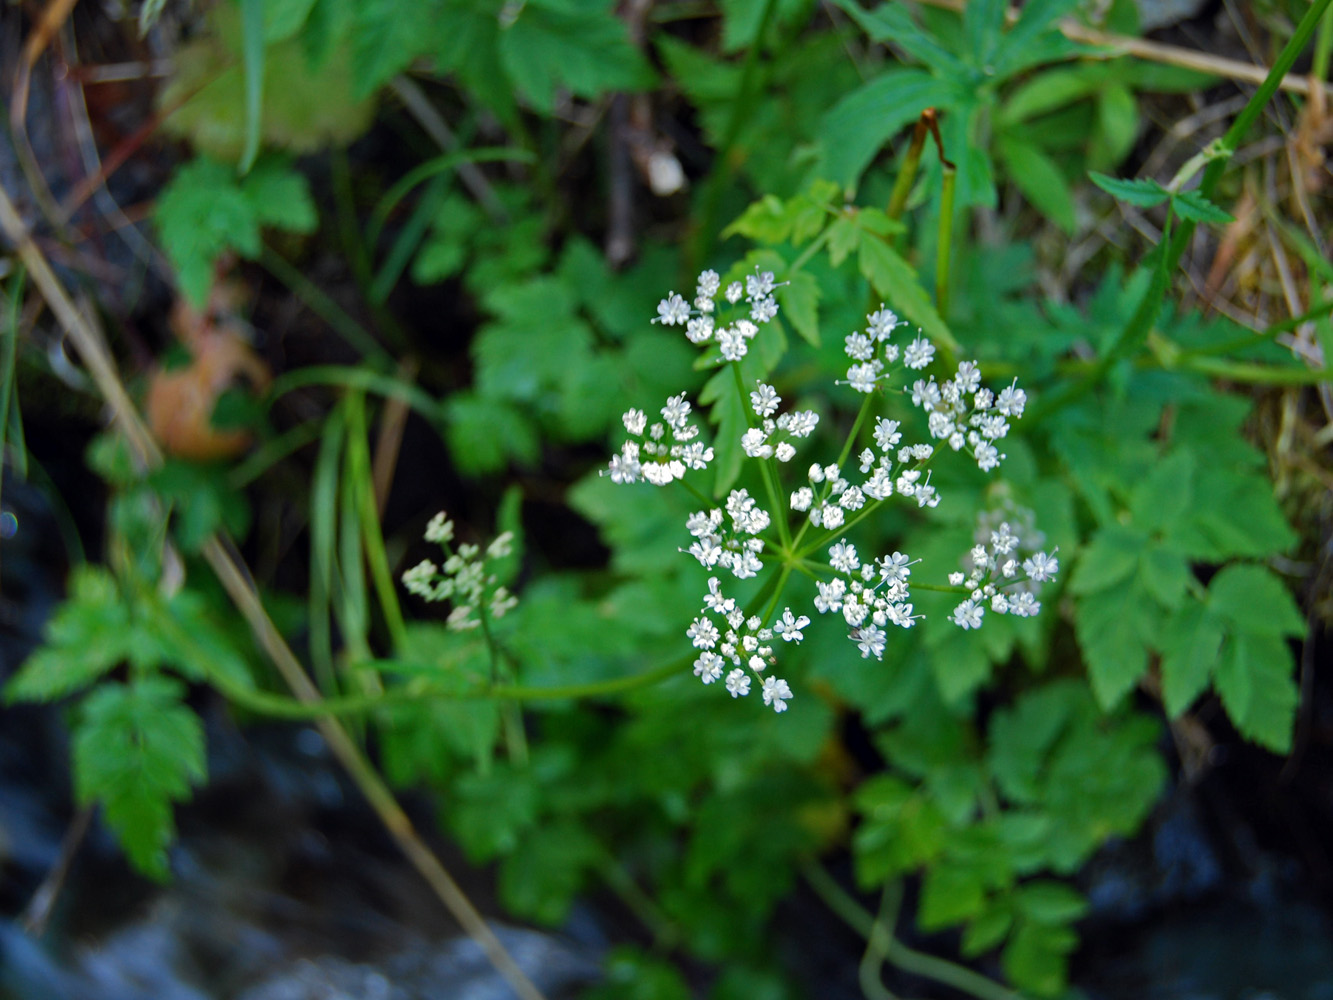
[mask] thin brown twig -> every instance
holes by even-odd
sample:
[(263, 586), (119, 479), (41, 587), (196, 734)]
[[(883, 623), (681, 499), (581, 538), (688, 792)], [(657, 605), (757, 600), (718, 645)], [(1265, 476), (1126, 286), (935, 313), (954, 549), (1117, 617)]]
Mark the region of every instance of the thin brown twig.
[[(463, 928), (479, 945), (522, 1000), (545, 1000), (543, 995), (521, 969), (434, 853), (429, 849), (385, 783), (338, 720), (324, 715), (315, 724), (399, 847)], [(6, 190), (0, 185), (0, 230), (10, 239), (43, 297), (72, 341), (135, 456), (150, 468), (161, 463), (160, 451), (125, 390), (105, 343), (82, 315), (32, 239)], [(319, 705), (322, 696), (269, 617), (238, 557), (217, 533), (204, 544), (201, 552), (296, 698), (308, 704)]]

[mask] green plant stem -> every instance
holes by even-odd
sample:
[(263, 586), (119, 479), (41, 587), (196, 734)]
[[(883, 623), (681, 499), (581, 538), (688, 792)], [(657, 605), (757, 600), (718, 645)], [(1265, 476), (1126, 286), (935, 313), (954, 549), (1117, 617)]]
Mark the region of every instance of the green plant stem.
[(702, 208), (699, 225), (695, 232), (689, 256), (689, 269), (696, 274), (711, 254), (716, 232), (724, 182), (730, 177), (733, 148), (743, 125), (753, 111), (752, 99), (758, 76), (763, 41), (777, 8), (777, 0), (766, 0), (753, 43), (747, 51), (740, 81), (721, 142), (717, 150), (702, 197)]
[(363, 436), (351, 442), (354, 456), (359, 498), (359, 517), (365, 556), (380, 605), (394, 648), (402, 649), (407, 641), (407, 631), (386, 551), (374, 492), (368, 447)]
[(359, 367), (336, 365), (314, 365), (296, 369), (274, 379), (267, 398), (274, 400), (298, 388), (313, 385), (334, 386), (358, 390), (401, 400), (438, 427), (445, 419), (441, 405), (425, 391), (397, 377)]
[(318, 422), (313, 421), (297, 425), (258, 446), (251, 454), (228, 472), (227, 481), (232, 490), (241, 490), (283, 459), (321, 437), (322, 429)]
[(1021, 996), (988, 978), (965, 967), (931, 955), (916, 951), (904, 945), (893, 936), (891, 927), (879, 923), (816, 862), (809, 862), (802, 867), (803, 877), (819, 897), (844, 923), (869, 942), (874, 938), (885, 961), (906, 972), (933, 980), (981, 1000), (1022, 1000)]
[(912, 137), (902, 166), (896, 178), (889, 200), (886, 213), (890, 218), (896, 220), (900, 219), (905, 209), (907, 200), (917, 176), (926, 140), (929, 134), (929, 127), (924, 119), (918, 119), (914, 127)]
[(936, 267), (936, 309), (941, 318), (947, 318), (949, 308), (951, 251), (956, 181), (956, 170), (952, 164), (943, 161), (939, 224), (938, 229)]
[[(769, 460), (759, 462), (760, 471), (771, 509), (774, 513), (773, 519), (776, 523), (783, 550), (790, 548), (791, 542), (790, 528), (787, 517), (782, 515), (783, 508), (773, 467), (773, 462)], [(752, 428), (755, 426), (747, 392), (743, 382), (739, 363), (730, 363), (742, 411), (746, 417), (747, 426)]]
[(680, 928), (635, 881), (615, 857), (603, 849), (603, 856), (599, 868), (602, 878), (653, 937), (653, 945), (660, 950), (670, 951), (679, 945), (681, 934)]

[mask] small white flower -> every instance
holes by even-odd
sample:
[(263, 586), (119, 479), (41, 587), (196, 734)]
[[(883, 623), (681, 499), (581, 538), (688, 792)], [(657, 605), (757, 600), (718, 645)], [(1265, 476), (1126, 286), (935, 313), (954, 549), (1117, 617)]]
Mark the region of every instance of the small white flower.
[(868, 361), (873, 357), (875, 348), (872, 340), (863, 334), (854, 333), (845, 337), (845, 352), (852, 360), (863, 362)]
[(858, 487), (850, 486), (839, 497), (839, 505), (845, 509), (853, 511), (858, 510), (865, 504), (864, 496), (862, 492)]
[(934, 345), (923, 337), (919, 336), (903, 350), (903, 362), (909, 369), (920, 370), (926, 367), (932, 362), (935, 351)]
[(830, 564), (838, 573), (851, 574), (859, 568), (860, 562), (854, 545), (848, 544), (844, 538), (831, 547), (829, 552)]
[(775, 456), (779, 462), (785, 463), (790, 461), (795, 457), (796, 451), (795, 447), (789, 442), (779, 442), (774, 451)]
[(742, 446), (745, 453), (748, 457), (765, 459), (773, 456), (773, 448), (766, 443), (768, 437), (760, 428), (751, 428), (742, 435)]
[(724, 661), (715, 653), (704, 651), (694, 663), (694, 672), (702, 681), (706, 685), (712, 683), (720, 678)]
[(843, 598), (846, 593), (846, 582), (840, 578), (836, 578), (831, 582), (817, 581), (817, 585), (819, 593), (814, 602), (816, 609), (822, 613), (837, 612), (841, 610)]
[(1003, 415), (1017, 419), (1022, 417), (1026, 401), (1026, 395), (1023, 390), (1016, 388), (1016, 382), (1000, 392), (995, 404), (996, 410)]
[(685, 393), (670, 397), (661, 410), (661, 414), (666, 424), (674, 430), (685, 428), (692, 407), (685, 397)]
[(801, 630), (810, 624), (810, 617), (803, 615), (797, 617), (793, 615), (790, 608), (786, 608), (781, 619), (774, 623), (773, 632), (781, 637), (784, 641), (801, 643), (803, 637)]
[(876, 659), (882, 659), (885, 647), (886, 633), (875, 625), (871, 624), (860, 628), (855, 636), (860, 651), (863, 659), (873, 655)]
[(763, 700), (766, 705), (771, 705), (775, 712), (780, 713), (787, 709), (786, 701), (793, 697), (792, 691), (786, 681), (775, 677), (769, 677), (764, 680), (762, 691)]
[(1023, 562), (1023, 568), (1031, 580), (1043, 582), (1054, 577), (1059, 570), (1059, 564), (1053, 553), (1049, 556), (1044, 552), (1039, 552)]
[(732, 282), (727, 287), (725, 293), (725, 297), (730, 304), (734, 305), (741, 299), (744, 293), (743, 288), (740, 282)]
[(689, 306), (684, 298), (673, 291), (658, 304), (658, 316), (652, 322), (660, 322), (666, 325), (677, 325), (687, 322), (689, 315)]
[(750, 677), (741, 668), (736, 668), (728, 673), (725, 683), (726, 688), (733, 698), (748, 695), (751, 683)]
[(888, 338), (899, 323), (898, 318), (894, 312), (886, 308), (881, 303), (881, 309), (867, 316), (868, 328), (867, 333), (878, 341), (882, 341)]
[(706, 342), (711, 338), (714, 328), (714, 322), (712, 317), (707, 314), (689, 319), (686, 332), (687, 339), (696, 345)]
[(804, 512), (808, 510), (813, 500), (813, 491), (808, 487), (801, 487), (791, 494), (790, 501), (790, 506), (792, 510)]
[(511, 554), (514, 535), (513, 531), (504, 531), (493, 539), (487, 548), (486, 559), (502, 559)]
[(785, 428), (792, 437), (801, 438), (809, 436), (815, 429), (819, 420), (818, 414), (813, 411), (796, 411), (784, 416), (788, 417)]
[(425, 530), (424, 536), (427, 541), (443, 545), (454, 538), (454, 523), (448, 519), (445, 513), (441, 511), (432, 517)]
[(851, 366), (847, 372), (847, 383), (855, 390), (862, 393), (868, 393), (873, 392), (882, 367), (877, 360)]
[(626, 429), (629, 433), (635, 436), (642, 436), (646, 426), (646, 415), (642, 410), (631, 408), (624, 413), (622, 417), (623, 422)]
[(774, 318), (779, 310), (775, 297), (769, 296), (753, 300), (750, 315), (751, 319), (756, 323), (762, 324), (768, 322)]
[(753, 300), (769, 296), (775, 287), (774, 273), (770, 272), (757, 272), (753, 275), (747, 276), (746, 283), (746, 297)]
[(974, 392), (980, 386), (980, 373), (975, 361), (964, 361), (959, 364), (954, 381), (958, 391), (964, 395)]
[(982, 624), (985, 608), (973, 599), (969, 598), (958, 605), (955, 609), (949, 620), (964, 630), (979, 628)]
[(750, 393), (750, 399), (755, 413), (762, 418), (770, 417), (777, 409), (781, 401), (773, 386), (760, 382), (756, 390)]
[(728, 361), (738, 361), (744, 358), (748, 350), (746, 339), (742, 333), (735, 327), (726, 327), (717, 331), (717, 338), (723, 358)]
[(713, 298), (717, 293), (720, 286), (720, 279), (718, 274), (710, 268), (700, 273), (697, 283), (696, 294), (698, 298)]
[(825, 529), (833, 530), (841, 526), (844, 522), (845, 518), (843, 509), (835, 505), (825, 505), (820, 510), (822, 521), (822, 525)]
[(735, 600), (724, 596), (720, 591), (720, 585), (717, 577), (710, 577), (708, 582), (709, 592), (704, 599), (705, 604), (709, 610), (722, 615), (730, 613), (735, 607)]
[(707, 618), (695, 618), (685, 634), (690, 637), (695, 648), (710, 650), (715, 646), (720, 637), (718, 629)]

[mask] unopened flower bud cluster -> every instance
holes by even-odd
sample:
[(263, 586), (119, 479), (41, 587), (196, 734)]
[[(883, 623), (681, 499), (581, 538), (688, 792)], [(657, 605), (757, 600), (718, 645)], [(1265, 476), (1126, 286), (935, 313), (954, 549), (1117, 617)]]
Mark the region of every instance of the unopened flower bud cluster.
[[(899, 421), (878, 417), (871, 437), (850, 465), (812, 463), (803, 484), (790, 493), (787, 506), (816, 529), (833, 533), (896, 493), (924, 508), (941, 502), (928, 468), (940, 440), (955, 452), (966, 449), (982, 471), (993, 471), (1005, 457), (997, 445), (1026, 407), (1026, 394), (1013, 383), (997, 395), (982, 387), (976, 362), (964, 361), (949, 380), (917, 379), (906, 396), (926, 414), (928, 441), (906, 442)], [(810, 619), (787, 608), (771, 626), (723, 595), (718, 576), (711, 576), (703, 608), (685, 633), (699, 652), (694, 671), (706, 685), (720, 680), (733, 698), (749, 694), (753, 677), (762, 679), (762, 700), (779, 713), (793, 694), (787, 682), (766, 673), (776, 662), (776, 639), (798, 643)], [(889, 627), (910, 628), (917, 620), (907, 587), (913, 561), (901, 552), (864, 561), (845, 537), (829, 548), (829, 579), (818, 581), (817, 611), (841, 614), (863, 658), (883, 659)], [(685, 337), (697, 346), (716, 346), (721, 363), (741, 361), (761, 327), (778, 315), (774, 275), (761, 271), (723, 288), (716, 271), (701, 273), (691, 302), (673, 291), (660, 303), (654, 323), (685, 327)], [(690, 407), (683, 394), (667, 400), (660, 423), (649, 425), (643, 411), (631, 409), (622, 418), (630, 438), (605, 470), (615, 484), (647, 481), (662, 486), (709, 466), (715, 451), (697, 440), (699, 429), (689, 421)], [(738, 581), (758, 576), (773, 517), (746, 489), (733, 489), (722, 507), (691, 513), (685, 525), (694, 540), (686, 551), (708, 570), (726, 569)], [(889, 390), (894, 373), (903, 369), (922, 371), (934, 361), (936, 349), (919, 331), (911, 342), (901, 346), (891, 340), (903, 321), (884, 306), (867, 316), (866, 328), (845, 338), (845, 351), (851, 362), (844, 383), (861, 394)], [(950, 582), (974, 591), (949, 620), (967, 629), (980, 623), (973, 609), (983, 600), (999, 613), (1033, 614), (1038, 606), (1031, 588), (1055, 574), (1056, 560), (1039, 552), (1021, 564), (1028, 577), (1009, 582), (1017, 564), (993, 545), (975, 550), (972, 572)], [(739, 443), (746, 456), (776, 469), (795, 458), (800, 442), (812, 434), (820, 419), (813, 411), (779, 411), (783, 401), (773, 386), (758, 381), (748, 397), (753, 416)]]
[(453, 606), (446, 620), (448, 628), (461, 631), (472, 629), (482, 625), (479, 612), (484, 612), (494, 619), (501, 618), (516, 606), (519, 600), (486, 569), (489, 561), (504, 558), (512, 553), (513, 532), (502, 532), (486, 548), (484, 554), (477, 544), (461, 544), (454, 551), (450, 544), (454, 538), (455, 524), (442, 512), (433, 517), (427, 526), (424, 537), (442, 548), (445, 558), (440, 566), (427, 559), (403, 573), (402, 582), (408, 591), (430, 602), (452, 601)]

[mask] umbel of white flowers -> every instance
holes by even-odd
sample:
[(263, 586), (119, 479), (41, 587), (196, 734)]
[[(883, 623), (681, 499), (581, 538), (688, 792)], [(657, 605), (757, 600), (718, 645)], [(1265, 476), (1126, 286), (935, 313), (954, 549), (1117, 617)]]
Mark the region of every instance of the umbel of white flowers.
[[(999, 444), (1026, 407), (1026, 394), (1014, 382), (996, 394), (982, 386), (976, 361), (963, 361), (949, 380), (915, 379), (907, 396), (926, 416), (927, 440), (905, 441), (901, 422), (878, 416), (869, 443), (856, 455), (855, 468), (814, 463), (787, 501), (791, 512), (805, 517), (813, 528), (831, 532), (895, 494), (922, 507), (936, 507), (942, 498), (930, 481), (930, 466), (941, 441), (953, 452), (966, 452), (984, 473), (996, 469), (1005, 458)], [(788, 608), (771, 624), (741, 610), (734, 599), (724, 595), (720, 575), (712, 575), (701, 611), (685, 632), (699, 653), (693, 671), (706, 685), (721, 680), (732, 697), (746, 696), (757, 677), (765, 704), (782, 713), (793, 695), (789, 683), (766, 672), (777, 663), (777, 641), (799, 643), (811, 619)], [(902, 552), (864, 561), (844, 537), (830, 547), (828, 564), (814, 603), (818, 613), (841, 613), (863, 658), (883, 659), (889, 627), (910, 628), (922, 616), (914, 613), (907, 582), (915, 562)], [(701, 273), (692, 302), (673, 291), (659, 303), (654, 323), (685, 327), (685, 338), (698, 346), (717, 346), (721, 363), (740, 363), (763, 326), (778, 315), (774, 275), (760, 271), (723, 289), (716, 271)], [(622, 416), (628, 439), (604, 470), (614, 483), (667, 485), (712, 463), (715, 449), (702, 442), (684, 392), (669, 398), (652, 424), (643, 410), (630, 409)], [(998, 614), (1035, 615), (1037, 584), (1055, 577), (1058, 560), (1042, 551), (1018, 561), (1019, 537), (1006, 522), (969, 553), (971, 572), (949, 578), (969, 594), (948, 619), (964, 629), (979, 627), (987, 608)], [(685, 525), (693, 540), (686, 551), (706, 568), (742, 580), (755, 577), (763, 567), (764, 537), (774, 518), (746, 489), (732, 489), (721, 507), (692, 512)], [(844, 338), (850, 365), (841, 384), (866, 395), (886, 386), (900, 370), (922, 371), (934, 361), (935, 347), (919, 332), (903, 347), (891, 340), (903, 321), (883, 305), (867, 317), (867, 327)], [(758, 381), (748, 396), (752, 415), (739, 443), (747, 458), (773, 464), (774, 472), (792, 460), (820, 421), (814, 411), (781, 410), (782, 400), (773, 386)]]
[(446, 557), (440, 567), (428, 558), (403, 573), (402, 582), (407, 590), (429, 602), (452, 601), (453, 606), (446, 620), (447, 627), (462, 632), (482, 625), (478, 614), (482, 608), (494, 619), (502, 618), (518, 604), (518, 599), (487, 570), (487, 563), (511, 555), (513, 532), (501, 532), (486, 548), (484, 554), (477, 544), (461, 544), (454, 552), (449, 544), (454, 538), (454, 523), (441, 511), (428, 523), (424, 536), (427, 541), (440, 545)]

